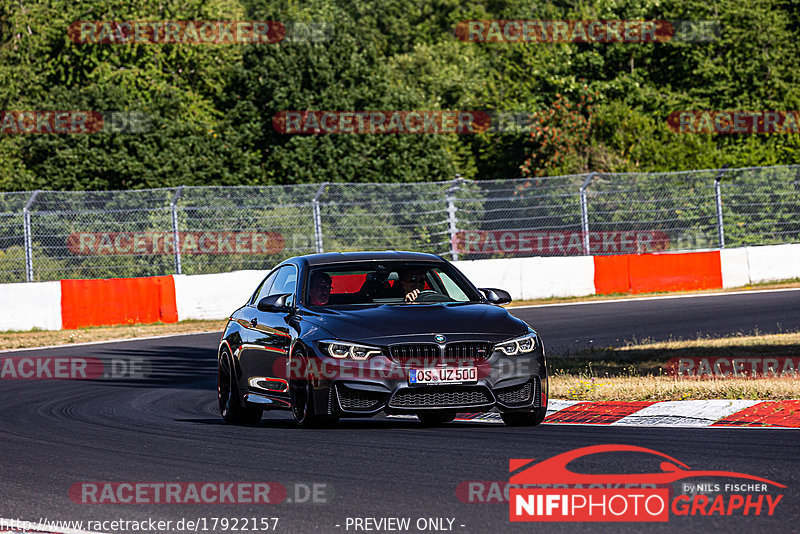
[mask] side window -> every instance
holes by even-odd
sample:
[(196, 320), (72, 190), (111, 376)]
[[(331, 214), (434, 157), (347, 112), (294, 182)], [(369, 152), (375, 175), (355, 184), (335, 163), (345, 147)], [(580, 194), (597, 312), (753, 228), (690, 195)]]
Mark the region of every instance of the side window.
[(269, 292), (274, 282), (279, 271), (274, 271), (263, 281), (255, 293), (253, 297), (250, 302), (251, 305), (255, 305), (263, 298), (269, 295)]
[(278, 272), (274, 282), (271, 287), (267, 296), (276, 294), (289, 293), (293, 295), (287, 299), (285, 303), (289, 306), (293, 306), (295, 297), (297, 277), (297, 270), (293, 265), (288, 265), (281, 268)]

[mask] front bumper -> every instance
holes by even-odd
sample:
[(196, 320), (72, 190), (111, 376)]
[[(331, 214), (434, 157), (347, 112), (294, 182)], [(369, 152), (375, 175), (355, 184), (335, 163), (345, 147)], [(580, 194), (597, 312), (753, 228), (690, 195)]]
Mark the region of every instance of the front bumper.
[[(526, 411), (547, 406), (548, 384), (543, 346), (539, 342), (535, 350), (523, 355), (507, 356), (497, 351), (479, 361), (405, 362), (399, 362), (387, 355), (377, 356), (363, 362), (336, 359), (317, 353), (311, 366), (319, 371), (311, 374), (316, 413), (349, 417), (369, 416), (382, 412), (393, 414), (409, 414), (435, 410), (454, 411), (487, 411), (495, 409), (502, 412)], [(410, 369), (452, 367), (457, 365), (466, 366), (472, 365), (478, 367), (478, 379), (475, 383), (418, 385), (409, 383)]]

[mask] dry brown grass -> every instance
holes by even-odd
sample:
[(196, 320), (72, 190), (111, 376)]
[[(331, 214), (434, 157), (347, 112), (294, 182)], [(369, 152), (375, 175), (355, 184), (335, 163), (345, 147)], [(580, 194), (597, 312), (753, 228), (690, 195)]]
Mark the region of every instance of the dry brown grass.
[(172, 324), (126, 325), (95, 327), (72, 330), (47, 331), (7, 332), (0, 333), (0, 350), (26, 348), (77, 343), (123, 339), (131, 339), (154, 336), (161, 336), (188, 333), (214, 331), (222, 332), (226, 321), (184, 321)]
[(575, 400), (684, 400), (707, 399), (750, 399), (773, 400), (800, 399), (800, 376), (757, 378), (694, 378), (669, 376), (666, 370), (666, 362), (672, 358), (691, 357), (706, 357), (745, 358), (750, 357), (775, 358), (800, 355), (800, 333), (736, 336), (727, 338), (686, 340), (630, 345), (624, 347), (585, 351), (572, 356), (550, 359), (551, 372), (550, 393), (552, 398)]
[(724, 399), (784, 400), (800, 398), (800, 378), (749, 378), (691, 379), (666, 376), (645, 376), (589, 378), (572, 375), (556, 374), (550, 377), (550, 398), (572, 400), (606, 401), (611, 400), (641, 401)]
[[(761, 334), (757, 332), (751, 335), (740, 335), (723, 338), (699, 338), (691, 340), (679, 340), (630, 344), (613, 350), (622, 353), (634, 353), (638, 351), (674, 351), (690, 349), (693, 355), (702, 356), (707, 351), (712, 355), (716, 356), (714, 349), (727, 348), (730, 355), (735, 355), (739, 349), (750, 355), (760, 355), (753, 352), (764, 351), (771, 353), (783, 347), (789, 347), (800, 344), (800, 333)], [(782, 356), (794, 355), (783, 353)]]

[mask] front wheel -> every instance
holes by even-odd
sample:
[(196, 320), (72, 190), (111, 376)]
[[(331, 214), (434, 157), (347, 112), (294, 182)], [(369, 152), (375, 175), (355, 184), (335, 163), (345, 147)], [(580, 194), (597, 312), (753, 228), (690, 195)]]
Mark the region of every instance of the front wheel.
[(501, 418), (506, 426), (516, 427), (523, 426), (537, 426), (543, 421), (547, 412), (547, 407), (540, 407), (528, 412), (517, 412), (501, 413)]
[[(332, 425), (338, 422), (338, 418), (334, 416), (316, 414), (314, 405), (313, 386), (310, 379), (292, 379), (289, 384), (292, 413), (297, 426), (307, 428)], [(301, 365), (301, 369), (307, 368), (307, 366)], [(301, 354), (297, 358), (304, 358)]]
[(238, 387), (232, 371), (231, 360), (230, 355), (224, 349), (220, 356), (218, 366), (218, 400), (220, 412), (224, 422), (231, 424), (256, 424), (261, 420), (263, 409), (248, 406), (243, 408), (240, 400)]

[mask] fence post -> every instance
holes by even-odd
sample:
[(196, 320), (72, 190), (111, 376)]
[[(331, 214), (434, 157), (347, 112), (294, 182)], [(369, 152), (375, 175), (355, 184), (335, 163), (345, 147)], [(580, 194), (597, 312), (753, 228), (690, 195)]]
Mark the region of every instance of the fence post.
[(457, 244), (457, 218), (456, 213), (457, 209), (455, 205), (455, 195), (461, 184), (462, 179), (460, 174), (455, 174), (456, 177), (446, 193), (446, 197), (448, 218), (448, 223), (451, 247), (450, 248), (450, 252), (452, 261), (458, 261), (459, 258)]
[(719, 171), (715, 178), (715, 196), (717, 220), (718, 238), (719, 248), (725, 248), (724, 232), (722, 204), (720, 181), (724, 174), (725, 170), (728, 166), (726, 163)]
[(33, 280), (32, 245), (30, 207), (40, 192), (40, 190), (35, 190), (23, 208), (24, 240), (26, 272), (26, 282), (32, 282)]
[(183, 186), (179, 186), (177, 189), (170, 205), (172, 217), (173, 242), (174, 248), (175, 271), (178, 275), (182, 274), (182, 269), (180, 247), (180, 240), (178, 227), (177, 204), (182, 192)]
[(315, 247), (316, 253), (324, 253), (321, 219), (321, 214), (319, 204), (319, 200), (322, 195), (329, 184), (329, 182), (323, 182), (320, 186), (312, 202), (315, 239)]
[(587, 177), (580, 188), (581, 227), (583, 242), (584, 255), (590, 255), (590, 245), (588, 219), (588, 208), (586, 194), (586, 190), (597, 173), (592, 171)]

